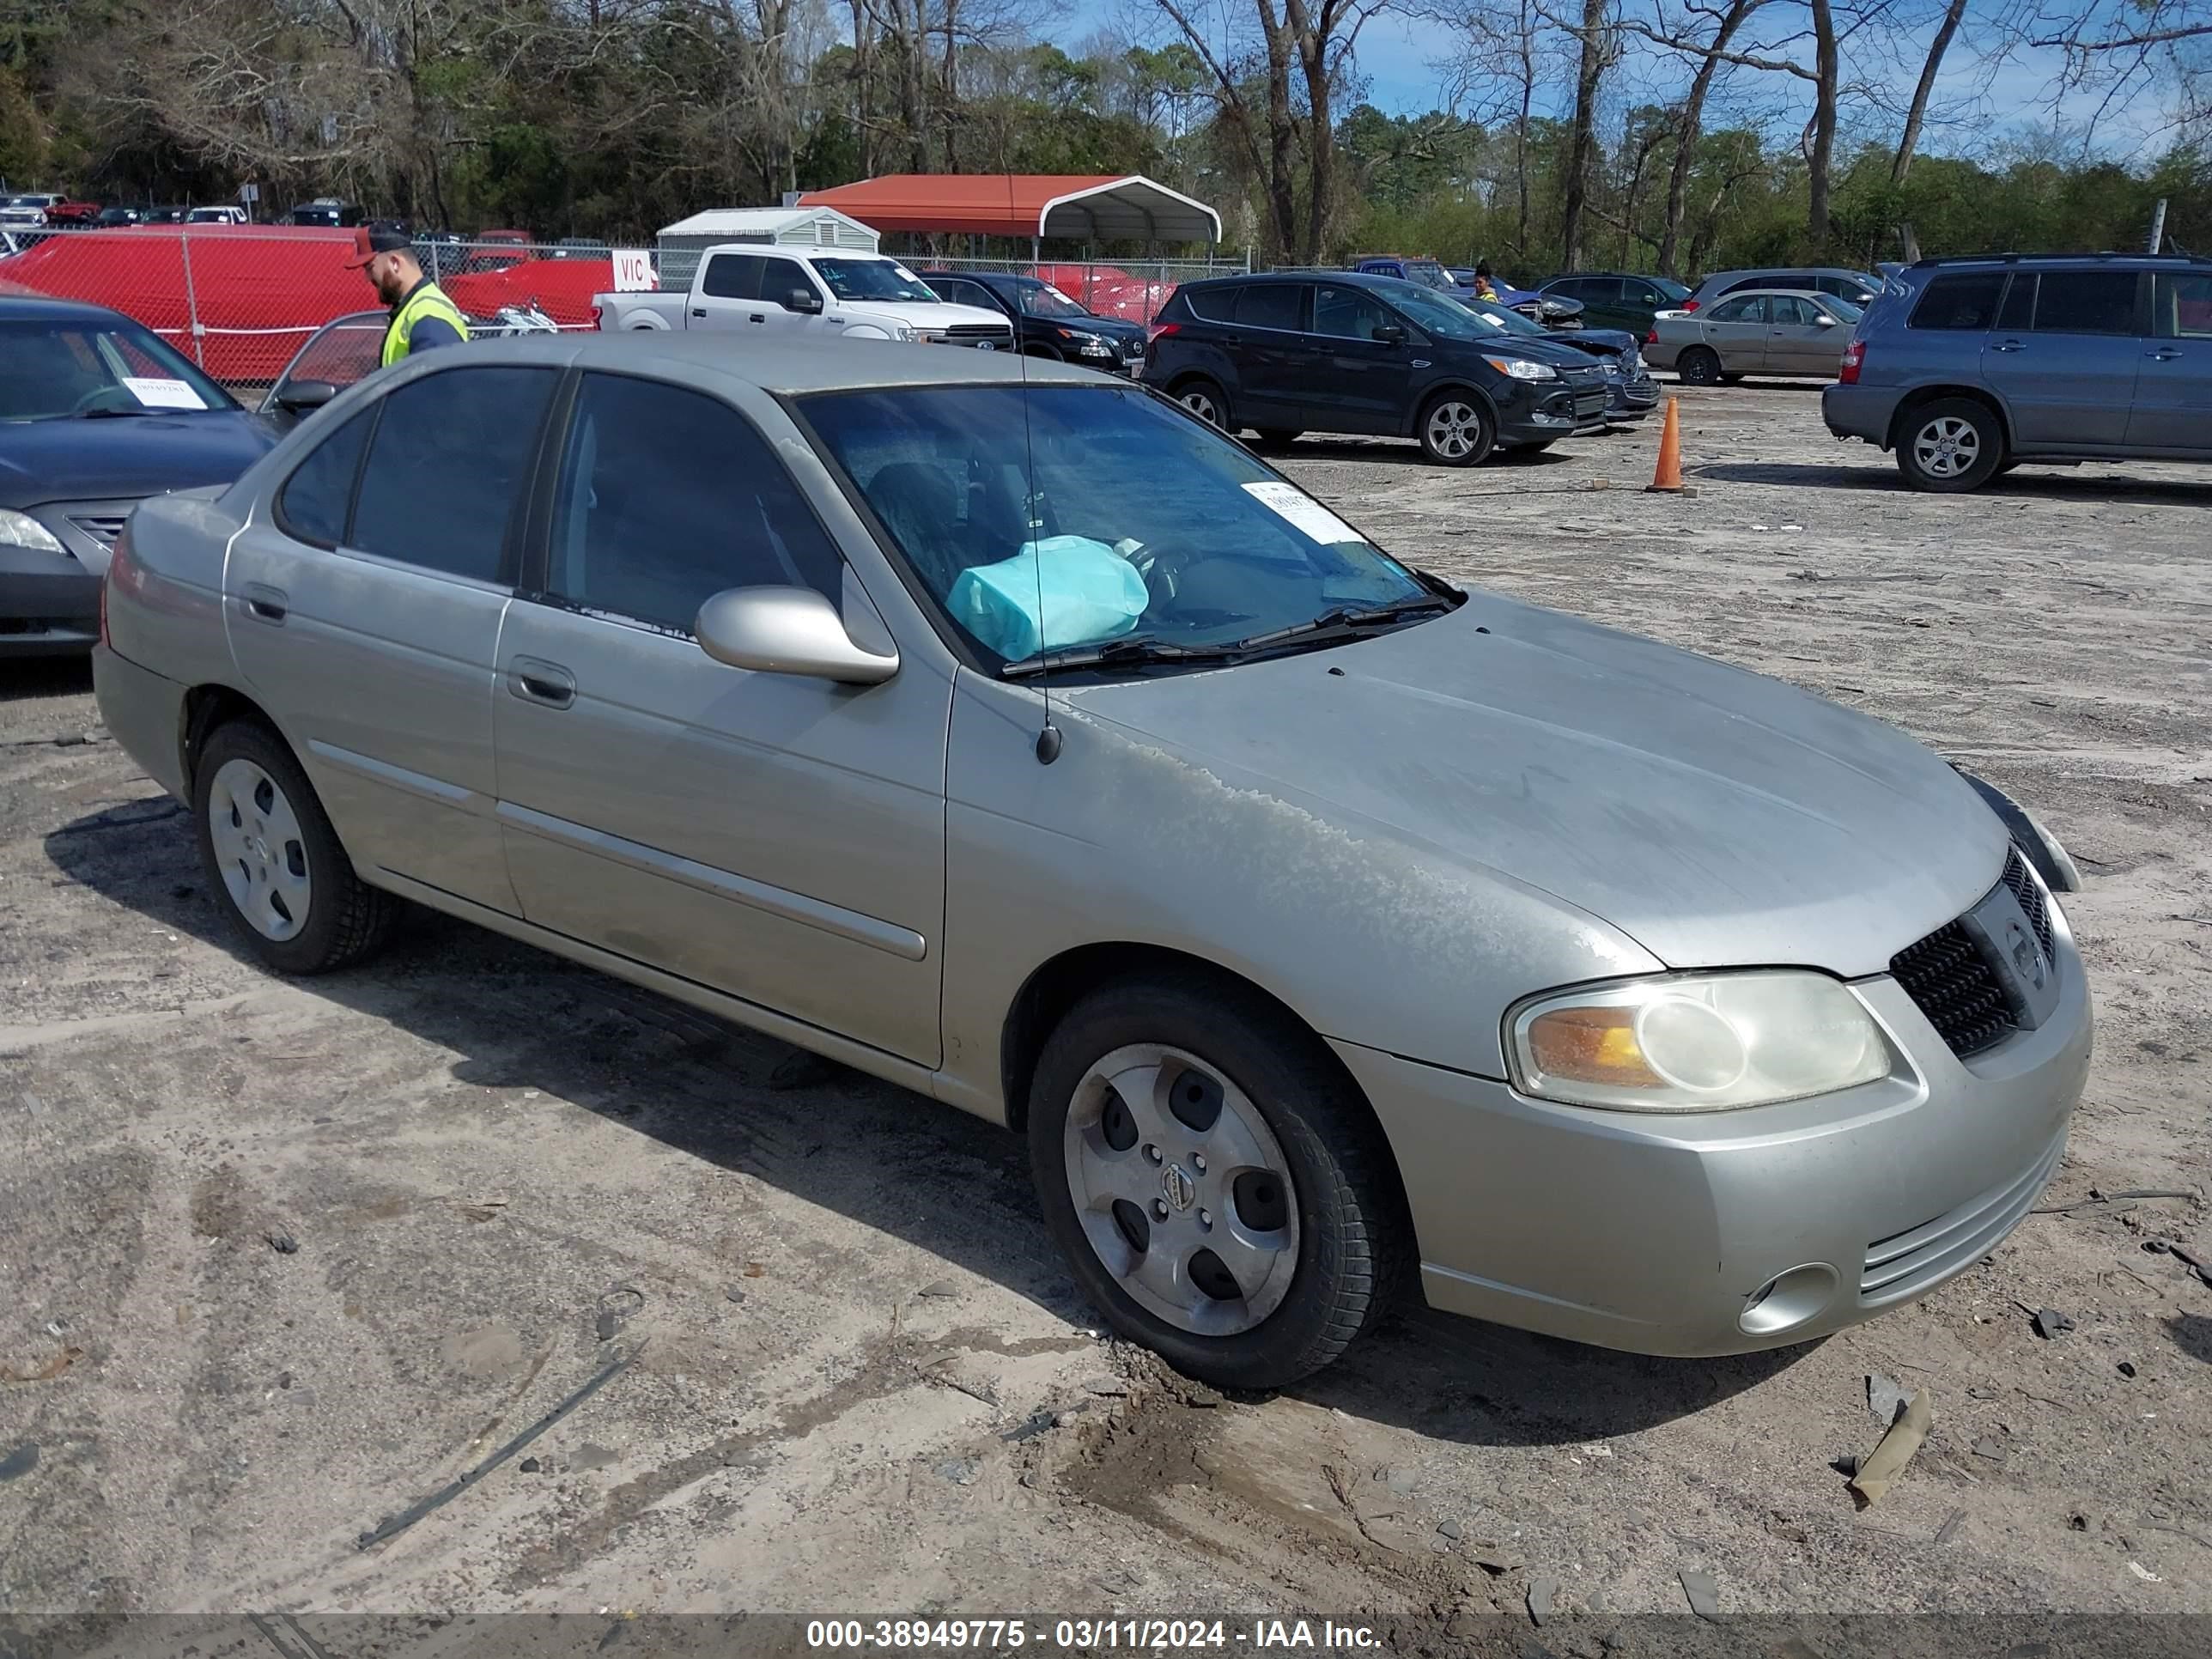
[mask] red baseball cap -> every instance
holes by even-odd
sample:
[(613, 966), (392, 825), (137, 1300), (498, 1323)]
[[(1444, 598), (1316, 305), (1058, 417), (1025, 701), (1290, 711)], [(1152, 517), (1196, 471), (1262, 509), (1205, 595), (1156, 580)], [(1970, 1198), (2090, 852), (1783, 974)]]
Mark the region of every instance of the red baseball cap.
[(412, 240), (398, 231), (380, 228), (360, 228), (354, 231), (353, 254), (345, 263), (347, 269), (362, 269), (378, 254), (392, 252), (412, 251)]

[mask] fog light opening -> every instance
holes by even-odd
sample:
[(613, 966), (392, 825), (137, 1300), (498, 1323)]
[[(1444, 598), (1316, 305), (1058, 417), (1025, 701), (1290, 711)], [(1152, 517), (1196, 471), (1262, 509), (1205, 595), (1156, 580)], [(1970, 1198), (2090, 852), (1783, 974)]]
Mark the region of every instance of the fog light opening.
[(1765, 1336), (1782, 1334), (1810, 1322), (1826, 1310), (1835, 1296), (1839, 1279), (1835, 1269), (1826, 1264), (1799, 1265), (1769, 1280), (1749, 1297), (1739, 1321), (1741, 1329), (1749, 1334)]

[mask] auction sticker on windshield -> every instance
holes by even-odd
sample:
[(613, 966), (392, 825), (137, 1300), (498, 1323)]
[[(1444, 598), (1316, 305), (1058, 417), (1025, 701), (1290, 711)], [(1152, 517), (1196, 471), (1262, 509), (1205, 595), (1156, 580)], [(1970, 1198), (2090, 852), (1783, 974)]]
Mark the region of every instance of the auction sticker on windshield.
[(1321, 504), (1287, 483), (1273, 481), (1255, 481), (1242, 486), (1249, 494), (1313, 540), (1329, 546), (1342, 542), (1364, 543), (1364, 537)]
[(185, 410), (204, 410), (207, 406), (204, 400), (187, 383), (175, 379), (147, 377), (124, 377), (122, 384), (143, 406), (149, 408), (166, 408)]

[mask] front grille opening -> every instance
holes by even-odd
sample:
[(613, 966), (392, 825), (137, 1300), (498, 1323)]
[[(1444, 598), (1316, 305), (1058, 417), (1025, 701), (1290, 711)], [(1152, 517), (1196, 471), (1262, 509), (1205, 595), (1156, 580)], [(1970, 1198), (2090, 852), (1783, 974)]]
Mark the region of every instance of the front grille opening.
[(2034, 933), (2047, 960), (2053, 956), (2053, 934), (2049, 902), (2040, 883), (2035, 878), (2016, 848), (2009, 848), (2002, 881), (2013, 892)]
[(1891, 974), (1912, 999), (1954, 1053), (1964, 1058), (1990, 1048), (2016, 1029), (2008, 1004), (1993, 969), (1960, 922), (1954, 921), (1899, 952), (1890, 962)]

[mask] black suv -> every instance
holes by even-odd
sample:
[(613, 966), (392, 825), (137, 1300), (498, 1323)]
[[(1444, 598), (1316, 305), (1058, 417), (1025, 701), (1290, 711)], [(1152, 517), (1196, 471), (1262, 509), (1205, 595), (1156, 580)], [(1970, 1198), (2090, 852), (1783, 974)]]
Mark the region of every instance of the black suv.
[(1012, 320), (1019, 350), (1028, 356), (1062, 360), (1094, 368), (1134, 376), (1141, 370), (1146, 353), (1146, 329), (1139, 324), (1096, 316), (1053, 285), (1030, 276), (980, 271), (929, 269), (918, 273), (928, 287), (945, 301), (1002, 312)]
[(1264, 444), (1279, 447), (1308, 430), (1417, 438), (1431, 460), (1455, 466), (1479, 463), (1498, 447), (1539, 450), (1577, 430), (1602, 428), (1608, 397), (1604, 375), (1586, 354), (1542, 339), (1509, 336), (1446, 295), (1402, 279), (1355, 272), (1281, 271), (1185, 283), (1159, 313), (1142, 379), (1225, 431), (1256, 430)]

